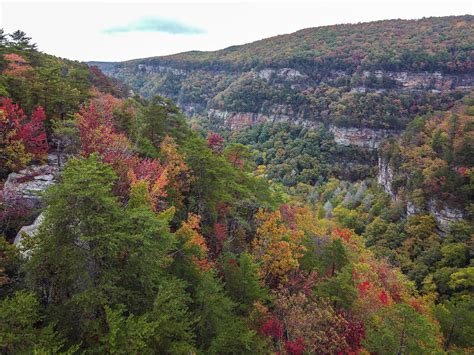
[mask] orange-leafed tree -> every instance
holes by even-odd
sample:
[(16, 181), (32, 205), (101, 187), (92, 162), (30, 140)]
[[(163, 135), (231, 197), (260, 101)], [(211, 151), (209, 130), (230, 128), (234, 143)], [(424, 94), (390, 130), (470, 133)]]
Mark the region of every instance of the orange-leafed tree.
[(185, 162), (183, 155), (178, 152), (178, 147), (173, 138), (169, 136), (166, 136), (160, 145), (160, 151), (164, 158), (164, 163), (166, 167), (167, 179), (168, 179), (167, 190), (168, 201), (179, 208), (183, 203), (184, 197), (190, 188), (190, 184), (194, 181), (191, 170)]
[(302, 255), (303, 247), (301, 243), (304, 232), (297, 230), (293, 230), (285, 225), (282, 220), (280, 211), (271, 212), (267, 212), (260, 208), (256, 215), (257, 226), (258, 225), (255, 238), (252, 244), (252, 253), (255, 259), (262, 263), (261, 271), (265, 280), (271, 284), (279, 283), (279, 281), (286, 280), (290, 271), (298, 269), (299, 264), (298, 260)]
[(8, 63), (6, 69), (3, 70), (3, 74), (16, 77), (23, 77), (27, 75), (32, 69), (32, 68), (25, 59), (21, 56), (17, 54), (13, 53), (3, 54), (3, 59)]
[(200, 223), (201, 219), (199, 215), (198, 215), (189, 212), (187, 220), (182, 222), (181, 227), (175, 232), (178, 239), (183, 245), (184, 252), (189, 255), (196, 266), (203, 271), (207, 271), (212, 267), (212, 263), (208, 259), (208, 248), (204, 237), (200, 231)]

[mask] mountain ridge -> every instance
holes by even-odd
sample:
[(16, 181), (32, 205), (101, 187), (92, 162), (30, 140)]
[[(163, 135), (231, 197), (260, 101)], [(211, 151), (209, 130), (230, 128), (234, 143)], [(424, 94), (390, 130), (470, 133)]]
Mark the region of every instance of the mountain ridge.
[(241, 128), (261, 121), (290, 121), (299, 124), (314, 125), (320, 123), (336, 127), (400, 130), (415, 117), (433, 110), (445, 110), (474, 86), (474, 47), (469, 39), (474, 36), (474, 15), (426, 18), (418, 20), (388, 20), (348, 25), (339, 25), (311, 28), (213, 52), (186, 52), (168, 56), (139, 59), (117, 63), (89, 62), (98, 66), (108, 75), (123, 81), (137, 93), (145, 97), (160, 95), (173, 99), (188, 116), (202, 118), (214, 127), (229, 129)]
[(325, 30), (333, 30), (346, 27), (360, 27), (366, 25), (374, 25), (403, 22), (408, 23), (414, 23), (433, 20), (446, 19), (468, 19), (472, 20), (473, 16), (468, 14), (465, 15), (457, 16), (424, 17), (419, 19), (395, 19), (371, 21), (352, 23), (345, 23), (329, 25), (318, 26), (301, 29), (290, 33), (281, 34), (265, 38), (242, 44), (229, 46), (221, 49), (208, 51), (192, 50), (167, 55), (138, 58), (122, 61), (89, 61), (86, 63), (95, 64), (104, 64), (131, 63), (161, 59), (176, 59), (183, 56), (195, 56), (238, 51), (245, 47), (251, 47), (263, 43), (280, 39), (286, 39), (310, 32)]

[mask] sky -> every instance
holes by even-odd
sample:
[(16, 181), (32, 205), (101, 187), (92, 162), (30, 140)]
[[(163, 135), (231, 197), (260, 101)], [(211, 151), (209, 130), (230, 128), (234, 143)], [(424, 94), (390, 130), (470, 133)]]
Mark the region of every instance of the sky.
[(216, 50), (310, 27), (346, 23), (353, 23), (396, 18), (411, 19), (433, 16), (439, 16), (473, 14), (474, 0), (450, 0), (446, 1), (428, 0), (372, 0), (360, 1), (352, 0), (272, 1), (268, 0), (235, 2), (223, 0), (206, 2), (189, 0), (185, 1), (130, 1), (126, 2), (96, 1), (16, 1), (0, 0), (0, 27), (9, 33), (19, 29), (25, 31), (38, 46), (41, 51), (65, 58), (82, 61), (118, 61), (177, 53), (192, 50)]

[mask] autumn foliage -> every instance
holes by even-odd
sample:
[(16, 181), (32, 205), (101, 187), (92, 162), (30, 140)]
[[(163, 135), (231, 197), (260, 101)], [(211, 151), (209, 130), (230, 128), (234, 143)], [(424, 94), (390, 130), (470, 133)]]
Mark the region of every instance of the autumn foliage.
[(133, 146), (129, 139), (115, 128), (114, 112), (123, 108), (123, 101), (110, 95), (102, 95), (90, 101), (89, 105), (84, 105), (77, 115), (81, 142), (81, 152), (85, 157), (95, 152), (99, 153), (105, 163), (111, 164), (119, 177), (115, 189), (117, 193), (125, 197), (128, 193), (131, 185), (135, 184), (139, 181), (144, 181), (150, 194), (150, 200), (154, 209), (158, 207), (159, 200), (166, 196), (166, 186), (168, 182), (166, 168), (156, 159), (143, 159), (133, 151)]
[[(0, 332), (0, 353), (78, 353), (274, 354), (283, 355), (324, 354), (436, 354), (471, 346), (472, 276), (471, 256), (472, 228), (460, 222), (443, 238), (438, 234), (436, 220), (426, 213), (406, 217), (405, 206), (378, 191), (375, 182), (324, 181), (330, 170), (312, 156), (336, 149), (331, 135), (305, 128), (290, 140), (292, 133), (255, 126), (255, 141), (266, 135), (274, 138), (254, 163), (279, 160), (278, 165), (257, 168), (257, 178), (253, 173), (252, 154), (247, 145), (225, 141), (221, 135), (209, 132), (207, 137), (190, 130), (175, 104), (166, 99), (118, 98), (83, 85), (80, 89), (60, 78), (65, 72), (82, 75), (72, 63), (43, 71), (29, 68), (37, 62), (22, 53), (3, 55), (5, 82), (35, 83), (35, 91), (48, 80), (35, 82), (32, 78), (43, 75), (65, 85), (51, 85), (60, 94), (38, 93), (49, 106), (21, 108), (10, 99), (0, 100), (0, 161), (2, 178), (32, 162), (44, 160), (48, 151), (45, 126), (46, 112), (56, 112), (47, 124), (53, 138), (65, 134), (75, 142), (75, 153), (61, 169), (61, 179), (45, 193), (47, 203), (41, 228), (33, 238), (26, 238), (21, 250), (29, 250), (25, 259), (12, 244), (0, 242)], [(385, 157), (408, 175), (397, 179), (401, 192), (422, 205), (433, 194), (467, 206), (472, 186), (472, 109), (454, 107), (452, 112), (414, 120), (403, 137), (383, 147)], [(392, 62), (372, 48), (363, 52), (338, 39), (319, 54), (315, 61), (341, 59), (334, 67), (349, 65), (358, 76), (363, 66), (370, 68), (379, 63), (413, 69), (438, 68), (437, 61), (425, 64), (428, 54), (412, 57), (407, 51), (402, 63)], [(395, 112), (402, 112), (415, 101), (389, 100), (379, 107), (377, 95), (360, 96), (355, 106), (353, 93), (329, 87), (324, 89), (357, 115), (370, 118), (366, 106), (383, 116), (387, 104)], [(0, 190), (0, 226), (10, 225), (9, 239), (28, 216), (23, 198)], [(467, 70), (468, 60), (452, 61), (441, 66), (450, 70)], [(246, 54), (224, 50), (221, 55), (247, 62)], [(76, 91), (81, 92), (65, 110), (61, 99)], [(411, 45), (415, 44), (406, 31), (392, 27), (388, 26)], [(19, 31), (15, 45), (28, 43), (27, 36)], [(116, 92), (111, 82), (103, 82), (99, 89)], [(359, 35), (345, 32), (344, 37), (362, 43)], [(107, 80), (96, 67), (92, 69), (100, 82)], [(266, 180), (273, 172), (284, 185)], [(315, 90), (313, 105), (324, 99)], [(364, 31), (381, 25), (359, 25)], [(465, 28), (466, 22), (451, 20), (455, 24)], [(303, 40), (314, 31), (302, 32)], [(458, 181), (462, 194), (453, 187)], [(338, 106), (334, 112), (347, 112)], [(338, 31), (355, 27), (341, 26)]]
[(32, 160), (41, 160), (46, 158), (48, 150), (48, 146), (44, 124), (46, 119), (44, 111), (41, 107), (37, 107), (33, 112), (29, 119), (18, 104), (14, 104), (11, 99), (0, 98), (0, 161), (3, 169), (13, 170), (17, 170), (22, 168)]
[(4, 53), (3, 58), (8, 64), (7, 68), (3, 72), (4, 75), (8, 75), (16, 77), (22, 77), (32, 70), (32, 68), (23, 57), (17, 54), (13, 53), (5, 54)]

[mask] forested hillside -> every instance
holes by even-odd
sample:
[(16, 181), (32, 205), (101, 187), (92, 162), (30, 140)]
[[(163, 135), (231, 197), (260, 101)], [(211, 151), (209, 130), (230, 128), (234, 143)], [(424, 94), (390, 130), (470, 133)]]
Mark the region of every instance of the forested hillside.
[[(429, 216), (417, 215), (405, 221), (403, 206), (371, 181), (351, 183), (334, 179), (334, 175), (346, 180), (343, 163), (332, 167), (330, 161), (342, 154), (328, 130), (290, 126), (256, 126), (225, 139), (216, 133), (192, 129), (173, 101), (157, 96), (148, 99), (122, 96), (125, 90), (93, 68), (39, 53), (23, 33), (2, 36), (1, 54), (0, 153), (3, 186), (0, 202), (0, 346), (3, 353), (218, 354), (422, 354), (464, 353), (473, 350), (472, 225), (470, 217), (441, 241)], [(452, 123), (441, 124), (439, 134), (427, 118), (413, 124), (413, 133), (392, 144), (407, 155), (386, 155), (386, 160), (406, 165), (411, 158), (410, 149), (429, 144), (447, 165), (439, 174), (459, 173), (468, 192), (473, 174), (471, 156), (472, 102), (467, 100), (453, 131)], [(27, 188), (45, 188), (33, 206)], [(418, 264), (429, 269), (412, 275)], [(428, 136), (441, 136), (434, 146)], [(358, 154), (348, 147), (344, 154)]]
[(216, 128), (240, 128), (256, 122), (269, 121), (288, 121), (311, 126), (321, 122), (331, 126), (401, 130), (416, 116), (430, 111), (447, 109), (473, 85), (474, 49), (471, 39), (474, 35), (474, 16), (454, 17), (427, 18), (419, 20), (395, 20), (312, 28), (214, 52), (189, 52), (169, 56), (141, 59), (120, 63), (96, 63), (109, 75), (121, 79), (143, 96), (148, 97), (158, 94), (173, 99), (187, 114), (208, 117)]

